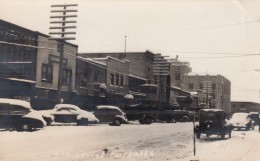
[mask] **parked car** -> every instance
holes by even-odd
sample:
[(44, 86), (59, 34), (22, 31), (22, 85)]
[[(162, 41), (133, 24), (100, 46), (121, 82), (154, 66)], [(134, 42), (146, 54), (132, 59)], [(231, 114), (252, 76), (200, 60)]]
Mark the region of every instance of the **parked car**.
[(252, 121), (249, 116), (249, 113), (237, 112), (239, 113), (234, 113), (231, 118), (230, 121), (231, 125), (232, 123), (233, 128), (235, 128), (239, 130), (243, 128), (243, 129), (247, 130), (254, 129), (254, 127), (252, 123)]
[(259, 125), (259, 112), (249, 112), (249, 117), (252, 121), (252, 126)]
[(80, 109), (78, 106), (70, 104), (58, 104), (53, 108), (55, 109), (42, 111), (43, 112), (45, 117), (51, 117), (53, 122), (58, 123), (76, 123), (76, 125), (83, 125), (87, 126), (89, 124), (94, 124), (99, 122), (99, 121), (92, 112), (90, 112)]
[(127, 124), (128, 122), (126, 115), (119, 107), (107, 105), (98, 105), (94, 111), (94, 115), (98, 118), (100, 122), (107, 123), (109, 123), (109, 125), (118, 126), (120, 126), (122, 124)]
[(39, 112), (32, 109), (30, 103), (25, 101), (14, 99), (12, 99), (0, 98), (0, 128), (9, 129), (15, 129), (18, 131), (32, 131), (38, 128), (42, 128), (46, 126), (46, 122), (43, 118), (42, 116)]
[(228, 123), (226, 119), (226, 114), (223, 110), (215, 109), (201, 109), (199, 112), (199, 125), (196, 126), (194, 130), (195, 133), (197, 138), (200, 139), (201, 135), (202, 134), (206, 134), (207, 138), (208, 137), (211, 135), (217, 135), (221, 136), (221, 139), (224, 139), (226, 134), (228, 134), (229, 138), (231, 137), (232, 128), (231, 124)]

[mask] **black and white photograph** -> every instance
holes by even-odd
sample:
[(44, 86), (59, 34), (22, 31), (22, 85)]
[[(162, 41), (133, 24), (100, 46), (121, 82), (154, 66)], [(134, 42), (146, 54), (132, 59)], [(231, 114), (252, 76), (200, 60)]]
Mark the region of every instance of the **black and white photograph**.
[(260, 161), (260, 20), (260, 1), (256, 0), (0, 0), (0, 161), (165, 161)]

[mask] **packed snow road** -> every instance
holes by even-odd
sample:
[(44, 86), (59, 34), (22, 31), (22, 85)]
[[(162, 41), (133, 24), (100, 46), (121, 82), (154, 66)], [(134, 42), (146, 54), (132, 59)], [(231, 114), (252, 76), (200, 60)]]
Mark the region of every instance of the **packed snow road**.
[[(0, 131), (0, 161), (88, 161), (90, 160), (95, 161), (122, 160), (126, 161), (145, 160), (153, 160), (151, 161), (166, 160), (189, 161), (193, 155), (193, 123), (173, 123), (169, 124), (163, 123), (157, 123), (149, 125), (141, 125), (137, 124), (127, 125), (123, 125), (119, 127), (105, 125), (85, 126), (50, 126), (38, 131), (32, 132)], [(196, 153), (200, 160), (207, 161), (255, 161), (259, 160), (260, 142), (260, 135), (257, 129), (253, 131), (233, 131), (231, 139), (220, 140), (217, 136), (207, 137), (202, 135), (201, 139), (196, 141)]]

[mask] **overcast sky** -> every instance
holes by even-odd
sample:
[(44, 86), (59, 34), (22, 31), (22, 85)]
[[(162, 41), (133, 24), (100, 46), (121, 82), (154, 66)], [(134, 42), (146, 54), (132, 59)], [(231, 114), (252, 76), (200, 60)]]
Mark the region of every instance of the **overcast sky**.
[(174, 58), (178, 54), (181, 61), (190, 61), (193, 73), (204, 74), (221, 74), (230, 80), (232, 84), (231, 93), (231, 97), (233, 101), (247, 101), (260, 102), (260, 73), (254, 71), (260, 68), (260, 55), (250, 55), (260, 53), (260, 27), (259, 22), (260, 10), (260, 1), (256, 0), (80, 0), (76, 1), (70, 0), (0, 0), (0, 18), (32, 30), (41, 32), (45, 34), (49, 33), (50, 12), (52, 4), (64, 4), (64, 2), (77, 3), (78, 5), (77, 32), (76, 41), (70, 41), (79, 46), (79, 52), (123, 52), (125, 35), (127, 36), (127, 40), (126, 51), (143, 51), (147, 50)]

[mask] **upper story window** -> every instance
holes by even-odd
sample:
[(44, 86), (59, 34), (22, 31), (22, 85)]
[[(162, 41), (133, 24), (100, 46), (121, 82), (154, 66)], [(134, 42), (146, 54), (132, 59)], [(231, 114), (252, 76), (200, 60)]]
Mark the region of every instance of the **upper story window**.
[(119, 75), (117, 74), (115, 75), (116, 79), (116, 82), (115, 82), (118, 87), (119, 85)]
[(120, 76), (120, 86), (123, 87), (124, 77), (122, 76)]
[(62, 79), (62, 83), (69, 84), (71, 83), (72, 79), (72, 70), (70, 69), (64, 69), (63, 67)]
[(188, 86), (189, 90), (193, 90), (194, 88), (194, 84), (193, 83), (189, 83)]
[(111, 85), (114, 85), (114, 74), (112, 74), (110, 75), (111, 79), (110, 77), (111, 81), (111, 83), (110, 81)]
[(42, 64), (42, 73), (41, 77), (42, 81), (48, 82), (52, 82), (53, 78), (53, 66), (50, 64)]
[(180, 73), (176, 73), (175, 76), (175, 80), (181, 80), (181, 76)]

